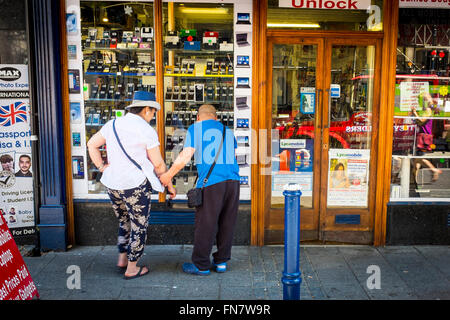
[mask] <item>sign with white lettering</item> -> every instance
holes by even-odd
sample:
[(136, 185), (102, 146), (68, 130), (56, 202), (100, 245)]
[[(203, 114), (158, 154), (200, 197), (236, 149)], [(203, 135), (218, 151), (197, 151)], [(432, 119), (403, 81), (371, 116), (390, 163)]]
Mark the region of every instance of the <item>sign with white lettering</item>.
[(0, 296), (0, 300), (30, 300), (35, 296), (39, 297), (37, 289), (26, 266), (24, 261), (8, 228), (5, 220), (1, 214), (0, 216)]
[(292, 8), (315, 9), (330, 9), (353, 10), (367, 10), (371, 5), (371, 0), (279, 0), (279, 7)]
[(399, 7), (402, 8), (415, 8), (442, 9), (450, 9), (450, 0), (399, 0)]
[(35, 230), (33, 181), (31, 149), (31, 137), (29, 95), (28, 70), (28, 65), (0, 65), (0, 191), (0, 213), (5, 219), (14, 236), (34, 234)]
[(331, 84), (330, 89), (330, 94), (331, 98), (340, 98), (341, 94), (341, 88), (339, 84)]

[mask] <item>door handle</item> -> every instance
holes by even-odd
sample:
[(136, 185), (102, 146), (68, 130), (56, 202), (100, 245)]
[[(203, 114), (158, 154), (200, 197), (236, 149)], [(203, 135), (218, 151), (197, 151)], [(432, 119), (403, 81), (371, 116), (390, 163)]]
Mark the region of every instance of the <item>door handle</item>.
[(329, 88), (327, 89), (326, 89), (328, 96), (328, 106), (327, 110), (328, 116), (328, 121), (326, 125), (325, 124), (325, 128), (330, 128), (331, 124), (331, 122), (329, 121), (331, 121), (330, 117), (331, 113), (331, 89)]
[[(316, 89), (318, 100), (316, 104), (315, 110), (318, 110), (319, 107), (320, 109), (322, 105), (323, 95), (323, 90), (321, 89)], [(318, 117), (314, 117), (316, 118), (316, 123), (318, 128), (321, 129), (322, 129), (322, 127), (320, 119)]]

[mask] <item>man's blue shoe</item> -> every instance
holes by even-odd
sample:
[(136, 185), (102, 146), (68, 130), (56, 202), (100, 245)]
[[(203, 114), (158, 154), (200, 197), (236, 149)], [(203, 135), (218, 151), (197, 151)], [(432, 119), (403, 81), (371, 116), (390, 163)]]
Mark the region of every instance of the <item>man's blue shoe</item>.
[(184, 263), (182, 266), (183, 271), (190, 274), (197, 275), (206, 276), (210, 274), (210, 270), (200, 271), (194, 264), (190, 263)]
[(214, 264), (214, 268), (215, 272), (220, 273), (222, 273), (226, 272), (227, 268), (227, 264), (225, 261), (224, 263)]

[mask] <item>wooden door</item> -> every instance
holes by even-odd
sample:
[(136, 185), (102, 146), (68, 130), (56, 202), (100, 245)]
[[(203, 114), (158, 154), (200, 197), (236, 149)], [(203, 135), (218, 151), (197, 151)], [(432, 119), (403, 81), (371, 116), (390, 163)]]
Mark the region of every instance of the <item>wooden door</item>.
[[(265, 116), (271, 119), (268, 123), (267, 155), (270, 159), (263, 174), (265, 178), (264, 214), (265, 228), (265, 243), (274, 243), (282, 241), (284, 226), (284, 199), (282, 195), (283, 184), (293, 182), (302, 185), (301, 214), (301, 240), (325, 240), (366, 243), (372, 242), (375, 177), (375, 151), (379, 101), (380, 47), (379, 40), (326, 37), (288, 37), (279, 36), (268, 38), (268, 90)], [(346, 180), (341, 185), (338, 180)]]
[(324, 50), (324, 38), (275, 37), (268, 40), (268, 78), (271, 83), (268, 84), (268, 99), (265, 112), (271, 119), (268, 147), (268, 154), (272, 159), (270, 169), (265, 174), (266, 193), (264, 206), (265, 210), (265, 243), (278, 242), (284, 230), (284, 199), (282, 195), (283, 184), (287, 182), (297, 182), (302, 184), (301, 219), (302, 239), (318, 239), (320, 199), (320, 174), (321, 156), (320, 149), (321, 141), (320, 137), (322, 112), (321, 107), (324, 89), (324, 60), (320, 58)]

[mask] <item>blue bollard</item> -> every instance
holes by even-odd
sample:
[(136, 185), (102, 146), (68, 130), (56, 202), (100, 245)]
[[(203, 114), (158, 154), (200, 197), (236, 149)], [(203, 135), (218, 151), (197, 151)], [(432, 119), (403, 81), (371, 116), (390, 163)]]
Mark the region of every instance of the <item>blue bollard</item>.
[(300, 287), (302, 279), (301, 280), (300, 263), (300, 196), (302, 195), (299, 185), (290, 183), (284, 189), (283, 195), (285, 196), (285, 227), (284, 250), (284, 269), (282, 277), (283, 289), (283, 300), (300, 300)]

